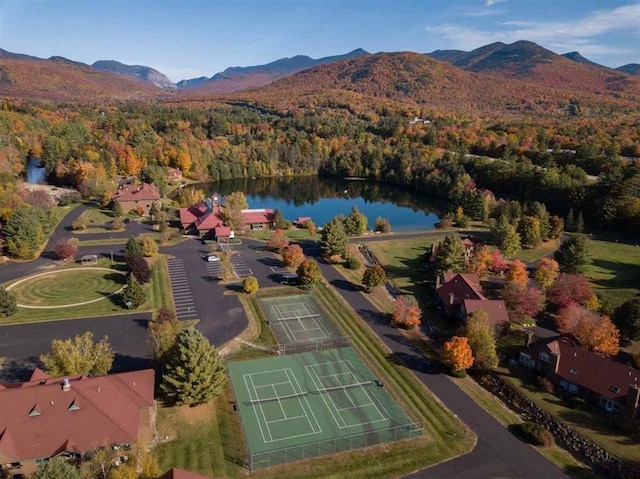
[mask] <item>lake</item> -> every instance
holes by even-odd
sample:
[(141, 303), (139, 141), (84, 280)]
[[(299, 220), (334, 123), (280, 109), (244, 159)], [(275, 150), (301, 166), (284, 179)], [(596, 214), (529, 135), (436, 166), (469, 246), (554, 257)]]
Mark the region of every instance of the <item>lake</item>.
[(433, 229), (441, 214), (448, 212), (448, 205), (446, 201), (430, 198), (423, 193), (378, 182), (358, 180), (348, 180), (325, 177), (287, 177), (281, 178), (239, 179), (191, 185), (187, 187), (202, 190), (208, 195), (215, 193), (223, 196), (235, 191), (241, 191), (245, 193), (250, 208), (268, 208), (279, 209), (285, 218), (292, 221), (299, 217), (309, 216), (318, 227), (327, 222), (340, 213), (347, 215), (354, 205), (368, 217), (369, 230), (373, 227), (375, 219), (379, 217), (388, 218), (393, 231), (416, 231)]

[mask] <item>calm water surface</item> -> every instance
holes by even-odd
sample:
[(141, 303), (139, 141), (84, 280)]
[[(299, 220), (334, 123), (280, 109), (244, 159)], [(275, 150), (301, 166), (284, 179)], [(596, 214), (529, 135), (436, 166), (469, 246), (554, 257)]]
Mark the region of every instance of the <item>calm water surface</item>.
[(268, 208), (279, 209), (285, 218), (292, 221), (299, 217), (310, 216), (318, 227), (342, 212), (346, 216), (354, 205), (367, 216), (371, 230), (377, 217), (389, 218), (393, 231), (408, 231), (433, 229), (438, 217), (448, 210), (447, 202), (430, 198), (424, 193), (375, 182), (317, 177), (288, 177), (282, 178), (226, 180), (214, 183), (204, 183), (188, 186), (191, 188), (202, 189), (208, 196), (215, 192), (223, 196), (234, 191), (244, 191), (250, 208)]

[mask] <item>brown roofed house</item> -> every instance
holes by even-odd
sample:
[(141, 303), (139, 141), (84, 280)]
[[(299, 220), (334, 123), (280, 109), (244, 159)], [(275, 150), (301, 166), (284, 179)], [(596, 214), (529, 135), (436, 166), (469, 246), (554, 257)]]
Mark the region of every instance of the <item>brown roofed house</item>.
[(586, 350), (578, 346), (576, 341), (568, 335), (549, 338), (536, 342), (520, 352), (518, 362), (545, 375), (555, 385), (560, 393), (576, 396), (596, 404), (608, 412), (635, 415), (640, 404), (640, 370), (628, 366), (608, 358)]
[(149, 444), (155, 435), (154, 370), (146, 370), (95, 377), (79, 375), (62, 378), (52, 378), (40, 370), (35, 370), (29, 381), (21, 383), (4, 383), (0, 389), (0, 469), (10, 477), (32, 474), (40, 462), (52, 457), (76, 458), (105, 444), (114, 445)]
[(131, 184), (120, 187), (114, 196), (113, 201), (119, 203), (124, 213), (126, 213), (137, 210), (142, 211), (142, 215), (148, 216), (151, 208), (151, 204), (158, 203), (161, 198), (160, 190), (154, 185), (146, 183), (136, 185)]

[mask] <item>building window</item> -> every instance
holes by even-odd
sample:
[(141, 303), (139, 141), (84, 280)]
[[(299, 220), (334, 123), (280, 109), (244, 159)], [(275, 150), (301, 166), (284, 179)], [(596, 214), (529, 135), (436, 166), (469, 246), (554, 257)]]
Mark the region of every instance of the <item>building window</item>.
[(560, 388), (572, 394), (577, 394), (578, 390), (578, 387), (574, 384), (571, 383), (564, 379), (561, 379), (559, 383)]
[(571, 368), (569, 372), (570, 374), (575, 375), (577, 374), (578, 370), (573, 368)]
[(539, 359), (545, 362), (549, 362), (549, 355), (547, 353), (543, 352), (542, 351), (539, 355)]
[(605, 397), (601, 397), (600, 400), (600, 404), (602, 408), (609, 412), (616, 413), (618, 413), (620, 408), (619, 404), (615, 401), (611, 399)]
[(618, 394), (620, 392), (620, 388), (616, 386), (612, 386), (609, 390), (611, 392), (615, 394)]
[(520, 363), (528, 367), (533, 368), (535, 367), (535, 362), (528, 354), (524, 353), (520, 353), (519, 360)]

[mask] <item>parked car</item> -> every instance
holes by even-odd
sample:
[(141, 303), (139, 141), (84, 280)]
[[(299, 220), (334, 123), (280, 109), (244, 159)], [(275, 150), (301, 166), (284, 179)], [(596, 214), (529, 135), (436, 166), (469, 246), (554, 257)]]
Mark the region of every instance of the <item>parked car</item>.
[(215, 262), (220, 261), (220, 258), (218, 256), (209, 254), (211, 255), (207, 255), (203, 256), (203, 259), (208, 262)]
[(280, 283), (284, 285), (297, 285), (299, 281), (299, 278), (297, 274), (293, 273), (282, 273), (284, 274), (280, 274)]

